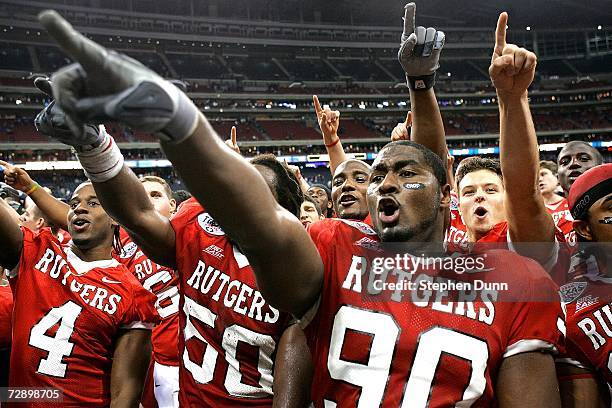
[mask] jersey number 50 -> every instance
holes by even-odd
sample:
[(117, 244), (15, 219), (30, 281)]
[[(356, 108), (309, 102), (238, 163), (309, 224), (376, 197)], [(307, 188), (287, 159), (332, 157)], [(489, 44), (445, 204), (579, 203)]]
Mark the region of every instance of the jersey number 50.
[[(257, 397), (261, 398), (272, 395), (273, 365), (271, 357), (276, 347), (276, 343), (271, 336), (255, 332), (244, 327), (234, 324), (224, 329), (222, 343), (228, 368), (224, 383), (225, 388), (230, 395), (238, 397)], [(212, 311), (186, 296), (183, 309), (187, 318), (184, 331), (185, 349), (182, 357), (186, 368), (198, 383), (205, 384), (213, 380), (217, 359), (219, 352), (205, 340), (196, 327), (203, 325), (211, 329), (215, 327), (215, 321), (217, 317)], [(257, 370), (260, 374), (259, 383), (260, 387), (244, 384), (241, 380), (240, 363), (237, 359), (237, 346), (240, 341), (258, 348)], [(201, 363), (192, 361), (188, 351), (188, 343), (197, 339), (205, 344), (205, 349)]]

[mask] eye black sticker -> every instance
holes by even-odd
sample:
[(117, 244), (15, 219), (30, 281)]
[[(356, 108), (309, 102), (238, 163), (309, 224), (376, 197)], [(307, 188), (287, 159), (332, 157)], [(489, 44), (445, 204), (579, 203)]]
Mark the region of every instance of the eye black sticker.
[(407, 183), (403, 185), (404, 187), (405, 188), (411, 190), (416, 190), (425, 188), (425, 185), (421, 183)]

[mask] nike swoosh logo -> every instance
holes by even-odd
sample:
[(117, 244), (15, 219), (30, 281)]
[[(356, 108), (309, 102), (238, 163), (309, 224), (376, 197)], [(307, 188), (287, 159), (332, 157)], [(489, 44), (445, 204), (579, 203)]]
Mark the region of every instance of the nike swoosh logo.
[(105, 276), (103, 276), (101, 280), (102, 280), (102, 282), (114, 284), (121, 284), (121, 282), (119, 281), (112, 280)]

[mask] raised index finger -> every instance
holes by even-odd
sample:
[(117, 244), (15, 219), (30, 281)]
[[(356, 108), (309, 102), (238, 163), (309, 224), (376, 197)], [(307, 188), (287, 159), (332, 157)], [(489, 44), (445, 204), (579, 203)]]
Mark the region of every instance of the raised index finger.
[(315, 110), (318, 116), (322, 111), (322, 108), (318, 99), (317, 95), (313, 95), (313, 100), (315, 108)]
[(508, 14), (506, 12), (502, 12), (498, 19), (496, 31), (496, 38), (495, 43), (494, 54), (501, 55), (506, 44), (506, 30), (508, 18)]
[(86, 71), (91, 68), (103, 66), (108, 53), (106, 49), (98, 44), (90, 40), (77, 31), (61, 16), (55, 10), (45, 10), (39, 14), (38, 18), (40, 22), (49, 34), (61, 48), (75, 60), (81, 64)]
[(405, 8), (404, 25), (403, 38), (406, 38), (415, 31), (415, 24), (416, 4), (412, 2), (407, 4), (406, 4)]
[(0, 166), (1, 166), (8, 170), (9, 172), (13, 166), (10, 164), (4, 161), (0, 160)]
[(236, 127), (234, 126), (232, 126), (231, 131), (231, 143), (234, 145), (238, 144), (237, 143), (236, 139), (237, 139)]

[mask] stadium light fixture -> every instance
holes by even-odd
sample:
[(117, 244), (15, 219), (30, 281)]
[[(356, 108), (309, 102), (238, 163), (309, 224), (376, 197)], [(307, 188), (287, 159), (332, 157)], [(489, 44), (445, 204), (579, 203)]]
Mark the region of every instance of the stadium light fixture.
[(598, 30), (602, 30), (602, 26), (600, 25), (598, 25), (597, 28)]
[(529, 27), (528, 25), (526, 28), (527, 31), (530, 31), (531, 29), (530, 25)]

